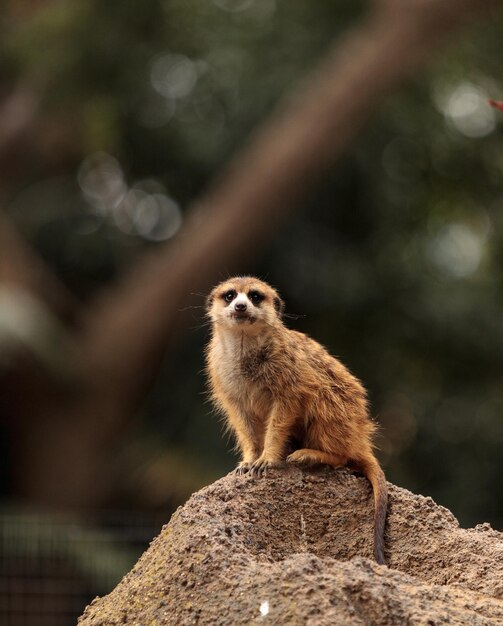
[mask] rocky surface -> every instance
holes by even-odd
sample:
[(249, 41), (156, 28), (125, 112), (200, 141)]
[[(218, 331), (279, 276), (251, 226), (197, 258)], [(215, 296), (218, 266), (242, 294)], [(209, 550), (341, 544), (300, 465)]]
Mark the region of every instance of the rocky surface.
[(386, 544), (389, 567), (377, 565), (372, 559), (372, 500), (369, 482), (345, 470), (305, 470), (295, 468), (272, 471), (263, 479), (229, 475), (195, 494), (176, 512), (132, 570), (107, 597), (95, 599), (79, 620), (79, 626), (149, 626), (199, 624), (238, 625), (260, 624), (281, 625), (415, 625), (434, 626), (442, 624), (503, 625), (503, 534), (493, 530), (486, 523), (464, 531), (450, 512), (429, 499), (391, 485)]

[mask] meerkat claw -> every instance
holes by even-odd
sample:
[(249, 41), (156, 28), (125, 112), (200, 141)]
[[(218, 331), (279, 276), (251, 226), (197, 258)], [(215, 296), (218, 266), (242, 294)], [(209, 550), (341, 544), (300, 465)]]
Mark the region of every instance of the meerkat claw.
[(269, 469), (281, 467), (283, 463), (279, 461), (278, 462), (259, 459), (252, 464), (250, 468), (250, 474), (255, 477), (259, 477), (266, 476)]
[(261, 477), (267, 474), (267, 470), (269, 463), (263, 460), (257, 460), (251, 465), (250, 472), (254, 477)]
[(238, 475), (243, 475), (249, 472), (251, 467), (251, 464), (246, 462), (241, 462), (235, 469), (233, 473), (237, 474)]
[(296, 463), (305, 465), (312, 461), (309, 457), (302, 454), (298, 454), (298, 451), (296, 451), (291, 454), (287, 456), (286, 461), (289, 463)]

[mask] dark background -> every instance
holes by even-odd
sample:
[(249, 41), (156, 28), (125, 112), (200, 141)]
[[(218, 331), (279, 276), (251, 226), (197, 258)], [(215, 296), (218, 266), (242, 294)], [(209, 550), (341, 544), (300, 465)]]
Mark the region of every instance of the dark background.
[[(379, 455), (389, 480), (449, 507), (465, 527), (485, 520), (503, 530), (503, 191), (502, 114), (488, 106), (487, 97), (503, 97), (501, 14), (490, 20), (474, 21), (398, 92), (377, 106), (374, 115), (349, 152), (323, 176), (322, 182), (265, 244), (252, 238), (246, 242), (250, 260), (238, 267), (239, 274), (254, 273), (276, 286), (286, 301), (287, 312), (303, 316), (287, 325), (312, 335), (347, 365), (369, 389), (373, 413), (380, 424)], [(164, 245), (182, 226), (186, 208), (247, 139), (252, 128), (266, 117), (279, 97), (316, 62), (329, 43), (358, 21), (368, 4), (354, 1), (258, 0), (83, 1), (47, 2), (6, 2), (0, 24), (0, 96), (17, 111), (7, 129), (0, 123), (0, 197), (7, 216), (83, 307), (146, 254)], [(93, 514), (103, 526), (104, 510), (140, 511), (153, 529), (195, 490), (229, 471), (237, 461), (204, 395), (203, 348), (209, 337), (202, 308), (193, 308), (189, 326), (169, 348), (156, 379), (133, 421), (117, 437), (109, 453), (118, 457), (112, 489)], [(2, 428), (1, 483), (5, 527), (12, 528), (21, 515), (53, 508), (25, 495), (14, 477), (29, 470), (29, 460), (16, 456), (11, 413), (5, 410)], [(24, 113), (30, 121), (20, 134), (14, 132)], [(21, 537), (15, 558), (28, 557)], [(231, 270), (220, 267), (221, 279)]]

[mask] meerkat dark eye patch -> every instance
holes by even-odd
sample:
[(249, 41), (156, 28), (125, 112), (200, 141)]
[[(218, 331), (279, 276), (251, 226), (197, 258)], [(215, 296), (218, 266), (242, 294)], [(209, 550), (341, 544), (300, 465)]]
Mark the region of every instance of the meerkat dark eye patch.
[(228, 303), (232, 302), (232, 300), (236, 297), (237, 293), (235, 290), (227, 290), (222, 296), (223, 300)]
[(264, 299), (265, 297), (262, 293), (256, 290), (251, 290), (248, 294), (249, 299), (252, 303), (257, 305), (261, 303)]

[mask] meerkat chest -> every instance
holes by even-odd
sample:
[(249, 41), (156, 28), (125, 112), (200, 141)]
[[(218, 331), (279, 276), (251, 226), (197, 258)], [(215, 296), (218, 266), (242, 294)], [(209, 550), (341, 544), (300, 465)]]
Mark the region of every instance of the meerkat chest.
[(238, 341), (222, 345), (218, 343), (213, 346), (213, 365), (220, 387), (225, 395), (247, 413), (260, 414), (264, 412), (266, 406), (270, 406), (271, 398), (267, 378), (267, 348), (263, 346), (244, 346)]

